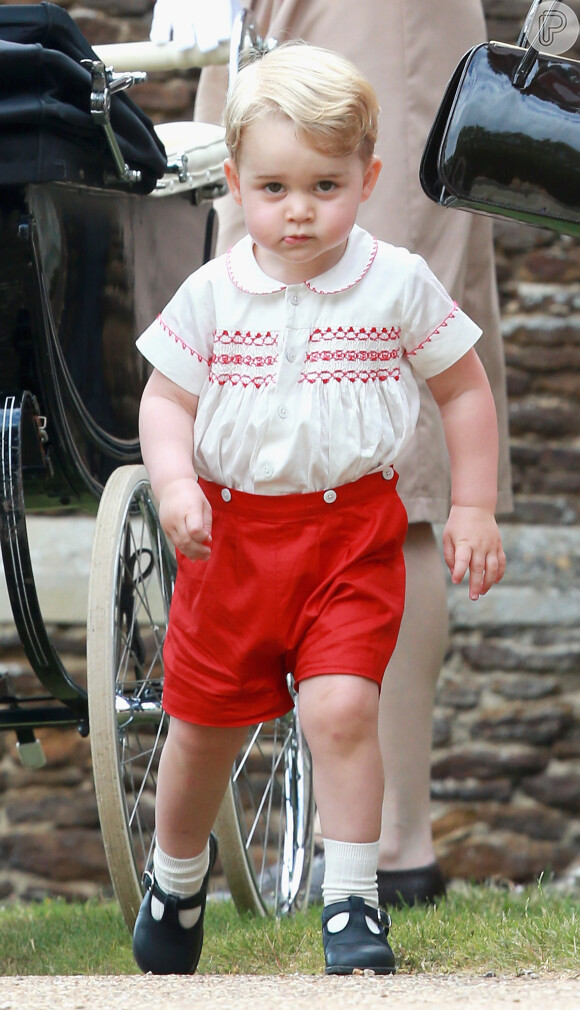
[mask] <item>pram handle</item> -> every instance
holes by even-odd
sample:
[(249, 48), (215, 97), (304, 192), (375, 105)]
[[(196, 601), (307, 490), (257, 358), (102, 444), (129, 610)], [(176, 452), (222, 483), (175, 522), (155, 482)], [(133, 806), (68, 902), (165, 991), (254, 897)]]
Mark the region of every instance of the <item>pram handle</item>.
[(242, 8), (237, 13), (233, 23), (230, 41), (222, 41), (217, 47), (204, 53), (196, 46), (185, 49), (181, 48), (174, 42), (159, 44), (148, 41), (105, 45), (93, 47), (96, 53), (106, 66), (118, 72), (139, 70), (147, 72), (167, 71), (200, 68), (210, 65), (229, 65), (230, 86), (237, 72), (252, 51), (263, 53), (276, 46), (276, 39), (262, 39), (256, 30), (250, 10)]
[(144, 41), (142, 42), (109, 44), (92, 46), (95, 52), (107, 67), (111, 67), (118, 72), (141, 70), (147, 72), (157, 72), (201, 68), (205, 66), (227, 64), (229, 57), (229, 41), (221, 42), (217, 48), (203, 53), (197, 46), (186, 49), (182, 49), (174, 42), (160, 44)]

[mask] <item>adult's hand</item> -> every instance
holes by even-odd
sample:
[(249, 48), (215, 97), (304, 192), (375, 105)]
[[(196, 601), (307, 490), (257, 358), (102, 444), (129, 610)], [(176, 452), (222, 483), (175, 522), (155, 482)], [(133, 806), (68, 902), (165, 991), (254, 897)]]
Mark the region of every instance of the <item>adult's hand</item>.
[(217, 48), (220, 42), (230, 38), (233, 18), (239, 6), (238, 0), (200, 0), (156, 0), (150, 32), (150, 41), (160, 44), (171, 41), (175, 42), (181, 50), (197, 46), (203, 53)]

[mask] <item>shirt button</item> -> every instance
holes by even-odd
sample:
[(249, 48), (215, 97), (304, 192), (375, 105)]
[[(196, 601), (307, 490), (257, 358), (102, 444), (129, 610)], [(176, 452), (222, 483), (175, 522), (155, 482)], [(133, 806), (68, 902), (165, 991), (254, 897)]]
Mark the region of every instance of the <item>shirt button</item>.
[(274, 471), (273, 470), (273, 466), (269, 463), (264, 465), (263, 470), (264, 476), (268, 478), (272, 477)]
[(296, 351), (292, 348), (291, 348), (286, 351), (286, 358), (289, 362), (293, 362), (296, 358)]
[(300, 300), (298, 295), (297, 293), (293, 293), (290, 298), (291, 303), (294, 305), (298, 305)]
[(278, 409), (278, 413), (281, 418), (286, 418), (288, 414), (288, 409), (284, 406), (280, 406)]
[(231, 491), (227, 488), (223, 488), (221, 491), (221, 496), (225, 503), (226, 502), (230, 502), (232, 498), (232, 496)]
[(328, 490), (324, 492), (323, 498), (325, 502), (329, 504), (335, 502), (337, 497), (337, 494), (335, 490)]
[(394, 476), (395, 471), (394, 471), (393, 467), (389, 466), (383, 470), (382, 475), (385, 480), (391, 480)]

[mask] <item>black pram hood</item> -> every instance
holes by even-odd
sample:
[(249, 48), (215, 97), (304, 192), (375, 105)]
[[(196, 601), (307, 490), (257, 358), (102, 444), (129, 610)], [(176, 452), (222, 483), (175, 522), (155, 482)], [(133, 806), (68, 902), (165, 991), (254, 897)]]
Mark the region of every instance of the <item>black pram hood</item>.
[(56, 4), (0, 5), (0, 186), (31, 182), (62, 181), (143, 193), (151, 191), (166, 169), (166, 154), (150, 120), (123, 91), (111, 96), (111, 124), (128, 168), (141, 170), (143, 180), (130, 186), (116, 177), (114, 162), (109, 150), (104, 129), (90, 116), (91, 74), (79, 61), (98, 58), (69, 14)]

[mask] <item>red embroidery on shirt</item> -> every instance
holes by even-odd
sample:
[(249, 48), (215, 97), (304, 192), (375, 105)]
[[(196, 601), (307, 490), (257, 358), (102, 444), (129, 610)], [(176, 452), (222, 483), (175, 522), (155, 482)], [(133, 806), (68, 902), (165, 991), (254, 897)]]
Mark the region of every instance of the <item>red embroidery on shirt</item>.
[(368, 328), (351, 326), (347, 328), (339, 327), (335, 328), (317, 329), (313, 330), (310, 336), (310, 342), (313, 343), (325, 340), (330, 340), (334, 339), (341, 340), (372, 340), (381, 341), (388, 340), (397, 341), (400, 337), (401, 330), (397, 327), (386, 327), (382, 328), (372, 327)]
[(421, 343), (411, 350), (406, 350), (405, 353), (407, 357), (413, 356), (424, 347), (427, 343), (431, 341), (432, 337), (437, 335), (441, 330), (447, 326), (449, 320), (455, 316), (459, 307), (455, 301), (453, 304), (453, 308), (439, 325), (425, 337)]
[(252, 375), (237, 373), (225, 373), (217, 374), (211, 371), (208, 378), (209, 384), (217, 384), (221, 386), (228, 384), (235, 386), (240, 385), (244, 387), (252, 385), (258, 388), (269, 385), (275, 381), (275, 376), (271, 374), (251, 376)]
[(232, 331), (224, 330), (214, 332), (214, 344), (236, 344), (252, 346), (277, 346), (277, 337), (269, 331), (264, 332), (266, 333), (238, 330)]
[(244, 293), (256, 295), (257, 294), (264, 294), (277, 293), (286, 289), (286, 285), (283, 284), (279, 287), (273, 287), (264, 291), (257, 291), (243, 286), (237, 279), (234, 273), (231, 261), (232, 248), (226, 253), (226, 264), (228, 275), (230, 280), (238, 289)]
[(272, 384), (276, 378), (275, 372), (266, 370), (277, 367), (278, 354), (250, 354), (236, 353), (238, 347), (257, 348), (277, 347), (277, 335), (271, 331), (259, 332), (236, 330), (219, 330), (214, 335), (214, 346), (216, 350), (212, 358), (212, 365), (208, 382), (220, 385), (230, 384), (234, 386), (239, 385), (246, 387), (252, 385), (257, 388)]
[(305, 282), (307, 287), (313, 292), (323, 294), (335, 294), (347, 290), (359, 283), (369, 270), (376, 257), (378, 250), (378, 240), (373, 236), (372, 244), (368, 259), (359, 275), (354, 279), (345, 284), (343, 287), (335, 289), (321, 288), (317, 288), (309, 281)]
[(277, 356), (265, 356), (253, 357), (248, 355), (234, 354), (215, 354), (212, 359), (212, 365), (229, 365), (234, 364), (238, 365), (253, 366), (257, 368), (261, 368), (267, 366), (274, 366), (277, 362)]
[(196, 357), (200, 363), (203, 362), (209, 365), (210, 361), (189, 345), (166, 324), (161, 315), (158, 315), (157, 320), (162, 329), (167, 333), (167, 335), (173, 338), (174, 342), (180, 344), (184, 350), (188, 350), (191, 355)]
[(401, 351), (397, 348), (390, 350), (376, 350), (372, 351), (356, 350), (315, 351), (307, 353), (306, 360), (307, 363), (323, 360), (324, 361), (372, 361), (388, 361), (394, 359), (398, 359)]
[[(306, 355), (305, 366), (300, 381), (312, 383), (318, 382), (327, 383), (331, 381), (368, 382), (381, 382), (390, 379), (398, 380), (400, 373), (399, 367), (384, 367), (389, 362), (397, 362), (401, 355), (400, 338), (400, 328), (395, 326), (379, 327), (348, 326), (319, 328), (312, 331), (309, 344), (311, 348)], [(326, 369), (314, 368), (310, 366), (327, 361), (331, 367)], [(347, 368), (341, 367), (341, 363), (352, 362), (355, 367)]]
[(301, 383), (306, 381), (312, 384), (320, 380), (324, 385), (332, 380), (339, 382), (344, 380), (352, 382), (361, 381), (364, 383), (377, 381), (381, 382), (390, 379), (398, 381), (400, 377), (400, 370), (398, 367), (393, 369), (379, 369), (371, 371), (361, 370), (346, 371), (339, 369), (332, 371), (320, 371), (308, 373), (302, 373), (300, 380)]

